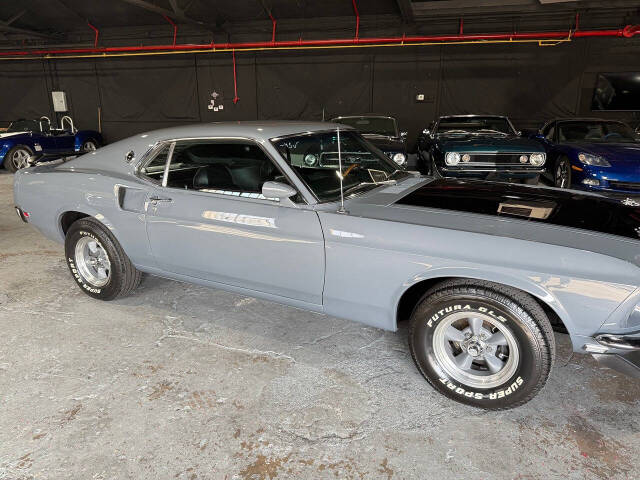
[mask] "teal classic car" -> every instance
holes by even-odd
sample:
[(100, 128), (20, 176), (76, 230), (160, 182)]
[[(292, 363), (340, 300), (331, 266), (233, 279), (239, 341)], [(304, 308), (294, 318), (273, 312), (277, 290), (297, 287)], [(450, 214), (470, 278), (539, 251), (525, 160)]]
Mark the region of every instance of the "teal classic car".
[(510, 120), (504, 116), (457, 115), (440, 117), (430, 128), (424, 130), (418, 140), (418, 171), (438, 177), (476, 178), (491, 180), (521, 181), (525, 183), (537, 183), (540, 174), (544, 172), (546, 157), (544, 148), (533, 140), (522, 136), (513, 126)]

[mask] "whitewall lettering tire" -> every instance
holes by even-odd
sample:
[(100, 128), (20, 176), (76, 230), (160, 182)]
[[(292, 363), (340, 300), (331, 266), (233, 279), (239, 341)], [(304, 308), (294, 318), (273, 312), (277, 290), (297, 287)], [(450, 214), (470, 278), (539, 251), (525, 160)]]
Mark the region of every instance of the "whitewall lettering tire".
[(508, 409), (524, 404), (536, 395), (546, 382), (555, 356), (555, 341), (550, 322), (539, 304), (525, 292), (494, 283), (470, 280), (450, 280), (437, 285), (424, 295), (412, 313), (409, 337), (410, 350), (418, 369), (433, 387), (448, 397), (472, 406), (493, 410)]

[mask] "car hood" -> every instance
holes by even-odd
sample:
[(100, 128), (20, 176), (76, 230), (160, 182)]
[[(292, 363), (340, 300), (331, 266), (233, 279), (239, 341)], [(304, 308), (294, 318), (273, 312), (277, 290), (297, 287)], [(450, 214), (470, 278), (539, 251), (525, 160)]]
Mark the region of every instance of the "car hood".
[(0, 133), (0, 140), (8, 137), (12, 137), (15, 136), (28, 134), (30, 132), (23, 131), (25, 132), (8, 132)]
[(368, 141), (383, 151), (402, 152), (405, 150), (405, 145), (403, 141), (397, 138), (380, 135), (363, 135)]
[(537, 152), (544, 152), (544, 148), (536, 141), (528, 138), (512, 136), (507, 137), (497, 136), (478, 136), (471, 135), (467, 136), (451, 136), (439, 137), (437, 141), (441, 149), (445, 151), (468, 152), (501, 152), (514, 153)]
[(349, 200), (347, 209), (351, 215), (403, 223), (501, 236), (586, 250), (622, 259), (640, 267), (640, 203), (630, 199), (616, 200), (597, 194), (552, 188), (475, 180), (439, 179), (435, 180), (428, 177), (415, 177), (393, 185), (379, 188), (365, 195)]
[(606, 159), (614, 166), (614, 164), (624, 166), (637, 166), (640, 170), (640, 143), (622, 143), (618, 144), (600, 143), (571, 143), (570, 147), (579, 152), (589, 153), (600, 156)]

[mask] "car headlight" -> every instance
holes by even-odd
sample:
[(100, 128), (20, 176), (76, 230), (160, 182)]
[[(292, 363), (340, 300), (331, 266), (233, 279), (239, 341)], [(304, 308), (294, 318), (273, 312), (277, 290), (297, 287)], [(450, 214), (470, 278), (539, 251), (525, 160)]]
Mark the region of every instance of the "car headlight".
[(605, 159), (599, 156), (586, 153), (579, 153), (578, 158), (583, 164), (587, 165), (605, 167), (611, 167), (610, 163)]
[(403, 165), (406, 161), (406, 156), (402, 153), (395, 153), (392, 158), (392, 159), (395, 163), (399, 165)]
[(535, 153), (530, 155), (529, 159), (530, 163), (534, 166), (540, 167), (541, 166), (545, 163), (546, 157), (545, 159), (545, 154), (541, 153)]
[(445, 157), (445, 163), (448, 165), (454, 166), (458, 164), (460, 161), (461, 157), (459, 153), (457, 152), (448, 152)]
[(317, 162), (317, 156), (313, 154), (307, 154), (304, 158), (304, 163), (309, 166), (314, 166)]

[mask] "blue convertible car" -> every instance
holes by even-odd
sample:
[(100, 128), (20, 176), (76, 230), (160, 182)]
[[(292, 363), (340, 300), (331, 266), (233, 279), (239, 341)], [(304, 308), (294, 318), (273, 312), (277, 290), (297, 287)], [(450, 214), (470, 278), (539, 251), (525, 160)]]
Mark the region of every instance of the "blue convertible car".
[(576, 188), (600, 192), (605, 191), (623, 194), (640, 194), (640, 141), (636, 133), (627, 125), (618, 121), (595, 119), (556, 119), (543, 126), (537, 136), (546, 149), (547, 155), (548, 174), (556, 186), (562, 188)]
[(103, 141), (100, 133), (90, 130), (76, 130), (71, 117), (65, 116), (61, 119), (61, 128), (52, 128), (48, 117), (44, 116), (37, 120), (19, 120), (11, 123), (7, 130), (0, 134), (0, 165), (4, 165), (6, 169), (12, 172), (28, 166), (29, 158), (33, 156), (37, 158), (51, 160), (65, 156), (75, 155), (89, 151), (95, 150), (102, 145)]

